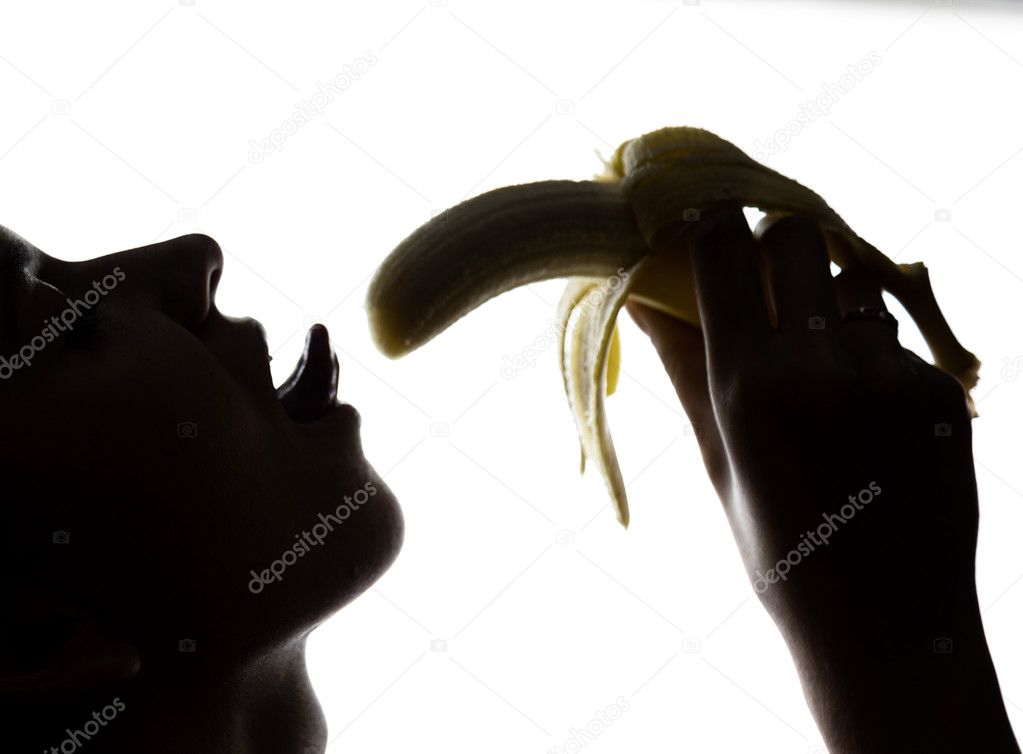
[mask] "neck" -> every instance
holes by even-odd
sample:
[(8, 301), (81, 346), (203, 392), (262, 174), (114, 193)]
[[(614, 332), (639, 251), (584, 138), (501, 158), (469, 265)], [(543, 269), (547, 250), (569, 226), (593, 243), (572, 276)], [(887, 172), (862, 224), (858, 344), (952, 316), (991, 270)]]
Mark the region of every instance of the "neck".
[[(147, 752), (158, 754), (187, 751), (196, 754), (228, 751), (246, 754), (304, 754), (323, 751), (326, 743), (326, 723), (310, 684), (305, 663), (305, 636), (242, 664), (229, 667), (199, 648), (193, 653), (180, 653), (164, 663), (147, 663), (144, 656), (138, 676), (128, 682), (100, 691), (59, 710), (51, 708), (44, 712), (46, 724), (26, 729), (28, 750), (61, 752), (61, 742), (77, 733), (76, 750), (81, 747), (97, 753)], [(41, 740), (39, 730), (49, 732)]]

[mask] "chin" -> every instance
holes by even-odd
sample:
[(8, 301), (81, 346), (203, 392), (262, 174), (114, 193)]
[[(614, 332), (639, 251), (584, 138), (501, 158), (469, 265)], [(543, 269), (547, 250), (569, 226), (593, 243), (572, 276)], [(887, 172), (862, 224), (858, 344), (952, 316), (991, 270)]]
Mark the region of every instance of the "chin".
[(346, 514), (345, 501), (351, 494), (322, 497), (317, 511), (309, 519), (309, 540), (314, 542), (294, 566), (288, 567), (280, 583), (270, 582), (262, 592), (275, 594), (270, 600), (292, 604), (299, 593), (305, 594), (303, 628), (312, 629), (350, 603), (382, 577), (396, 560), (405, 537), (405, 523), (398, 500), (384, 482), (373, 473), (367, 487), (376, 490), (357, 506), (352, 498), (350, 513)]

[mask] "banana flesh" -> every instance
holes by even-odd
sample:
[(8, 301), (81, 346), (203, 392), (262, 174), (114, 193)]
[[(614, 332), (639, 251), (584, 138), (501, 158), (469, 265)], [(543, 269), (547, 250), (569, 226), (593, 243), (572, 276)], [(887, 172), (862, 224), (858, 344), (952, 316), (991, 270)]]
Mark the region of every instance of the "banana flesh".
[(427, 222), (400, 243), (375, 272), (366, 301), (371, 332), (380, 351), (395, 359), (419, 347), (467, 313), (496, 295), (519, 286), (548, 279), (579, 276), (601, 278), (613, 275), (621, 267), (629, 268), (649, 253), (621, 187), (614, 183), (589, 181), (548, 181), (496, 189), (461, 203)]
[(629, 525), (628, 500), (607, 421), (604, 399), (616, 386), (620, 356), (616, 320), (620, 308), (631, 298), (698, 326), (695, 290), (685, 244), (667, 242), (707, 210), (749, 206), (773, 213), (798, 214), (818, 222), (832, 260), (842, 268), (863, 267), (906, 308), (922, 332), (938, 366), (955, 375), (964, 386), (971, 413), (976, 416), (969, 392), (977, 383), (979, 360), (959, 344), (937, 306), (924, 265), (895, 263), (853, 231), (817, 193), (753, 160), (731, 143), (702, 128), (664, 128), (624, 143), (613, 155), (604, 174), (591, 181), (545, 181), (501, 188), (462, 202), (414, 231), (386, 258), (374, 275), (366, 300), (372, 338), (383, 353), (395, 359), (415, 349), (494, 296), (518, 286), (554, 278), (568, 278), (568, 285), (556, 311), (561, 334), (559, 367), (580, 440), (582, 469), (589, 457), (603, 477), (621, 523)]

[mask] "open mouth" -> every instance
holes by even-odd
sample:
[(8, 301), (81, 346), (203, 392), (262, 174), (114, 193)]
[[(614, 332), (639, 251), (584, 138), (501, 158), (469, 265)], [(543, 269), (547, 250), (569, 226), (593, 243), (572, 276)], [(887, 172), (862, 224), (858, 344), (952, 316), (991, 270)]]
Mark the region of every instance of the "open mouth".
[(331, 345), (327, 328), (321, 324), (315, 324), (308, 331), (303, 352), (293, 373), (276, 390), (276, 394), (288, 416), (295, 422), (312, 422), (322, 417), (333, 407), (339, 405), (336, 397), (338, 385), (339, 363)]

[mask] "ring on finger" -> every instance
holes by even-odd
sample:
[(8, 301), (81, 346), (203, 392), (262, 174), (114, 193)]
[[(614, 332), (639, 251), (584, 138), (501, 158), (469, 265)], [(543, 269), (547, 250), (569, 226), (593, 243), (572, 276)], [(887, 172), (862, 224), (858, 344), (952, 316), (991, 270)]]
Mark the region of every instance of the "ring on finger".
[(898, 320), (889, 312), (885, 308), (861, 306), (842, 314), (842, 322), (863, 321), (879, 321), (898, 330)]

